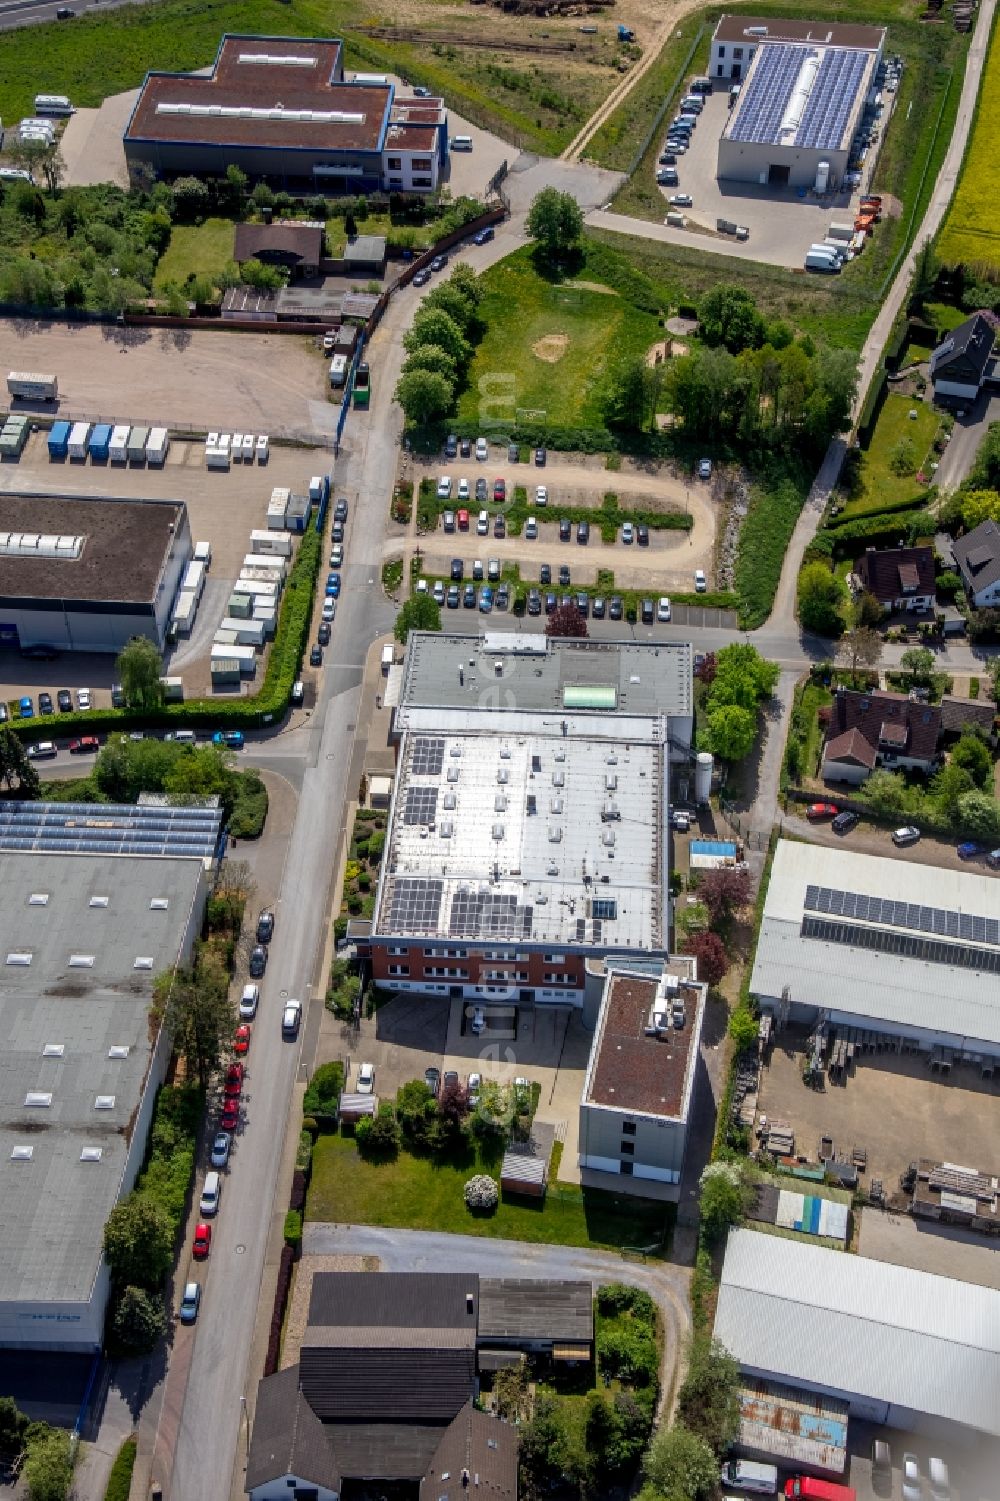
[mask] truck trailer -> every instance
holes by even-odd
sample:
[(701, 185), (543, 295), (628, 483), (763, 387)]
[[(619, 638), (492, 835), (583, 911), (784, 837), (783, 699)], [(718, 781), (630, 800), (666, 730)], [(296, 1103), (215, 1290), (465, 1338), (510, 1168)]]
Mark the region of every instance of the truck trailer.
[(58, 396), (58, 382), (56, 376), (29, 372), (9, 372), (7, 379), (8, 392), (11, 398), (38, 401), (55, 401)]

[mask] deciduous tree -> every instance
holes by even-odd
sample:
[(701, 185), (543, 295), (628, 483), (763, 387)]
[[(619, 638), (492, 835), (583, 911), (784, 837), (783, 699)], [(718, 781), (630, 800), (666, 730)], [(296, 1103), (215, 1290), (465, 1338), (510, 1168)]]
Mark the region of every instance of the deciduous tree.
[(181, 969), (159, 976), (155, 984), (154, 1015), (161, 1019), (173, 1037), (174, 1045), (204, 1089), (228, 1055), (229, 1045), (237, 1020), (236, 1006), (228, 994), (228, 976), (223, 968), (211, 965), (208, 949), (203, 949), (197, 969)]
[(154, 1200), (139, 1192), (131, 1192), (112, 1209), (105, 1226), (104, 1237), (104, 1251), (112, 1276), (120, 1286), (134, 1285), (153, 1289), (160, 1286), (172, 1262), (172, 1230), (169, 1216)]
[(740, 760), (746, 757), (752, 749), (756, 738), (756, 719), (754, 713), (735, 704), (724, 704), (709, 711), (706, 717), (706, 727), (699, 739), (713, 753), (728, 761)]
[(710, 346), (722, 345), (735, 355), (746, 349), (758, 349), (764, 342), (765, 325), (751, 295), (740, 287), (722, 284), (710, 290), (702, 299), (698, 307), (701, 337)]
[(929, 685), (933, 677), (935, 661), (933, 653), (927, 647), (911, 647), (901, 655), (901, 666), (903, 670), (909, 677), (911, 686), (922, 685)]
[(153, 1349), (159, 1339), (166, 1333), (167, 1323), (162, 1296), (152, 1295), (140, 1287), (129, 1285), (124, 1288), (117, 1300), (112, 1321), (112, 1326), (117, 1339), (125, 1346), (136, 1353), (145, 1353)]
[(454, 387), (451, 380), (438, 370), (411, 368), (399, 378), (394, 394), (395, 399), (402, 408), (408, 424), (419, 427), (435, 422), (450, 413), (454, 405)]
[(405, 644), (411, 631), (415, 630), (434, 631), (441, 631), (441, 612), (434, 599), (427, 592), (414, 595), (403, 604), (397, 616), (394, 628), (394, 633), (397, 640)]
[(857, 625), (846, 632), (837, 647), (837, 659), (845, 665), (851, 674), (852, 679), (856, 679), (859, 669), (871, 670), (877, 667), (881, 659), (882, 649), (882, 641), (877, 631), (865, 626)]
[(19, 736), (6, 724), (0, 727), (0, 782), (9, 789), (16, 789), (23, 800), (34, 800), (40, 795), (40, 781), (36, 768), (27, 755), (25, 747)]
[(698, 887), (698, 896), (708, 910), (712, 927), (716, 928), (729, 922), (740, 911), (748, 906), (752, 898), (752, 887), (748, 870), (743, 868), (721, 867), (705, 873)]
[(740, 1375), (738, 1363), (719, 1341), (702, 1336), (692, 1339), (688, 1351), (687, 1371), (678, 1395), (678, 1419), (692, 1432), (703, 1439), (717, 1453), (725, 1453), (737, 1436), (740, 1420), (739, 1399)]
[(547, 618), (545, 630), (548, 637), (565, 637), (586, 638), (588, 634), (587, 620), (581, 615), (575, 603), (559, 604)]
[(824, 562), (814, 561), (805, 565), (800, 572), (798, 582), (798, 606), (800, 622), (805, 630), (827, 637), (839, 636), (844, 626), (844, 610), (848, 597), (846, 585)]
[(146, 711), (159, 707), (162, 701), (163, 691), (160, 677), (162, 670), (161, 656), (155, 644), (147, 637), (132, 637), (119, 653), (116, 664), (116, 674), (121, 685), (125, 704), (128, 708)]
[(685, 951), (697, 959), (697, 978), (711, 987), (718, 987), (729, 968), (729, 961), (724, 944), (718, 934), (710, 931), (689, 934), (684, 945)]
[(405, 348), (409, 354), (421, 345), (430, 344), (443, 348), (451, 355), (460, 369), (469, 359), (471, 348), (460, 327), (448, 313), (439, 308), (431, 307), (418, 311), (411, 327), (402, 340)]
[(640, 1501), (662, 1498), (666, 1501), (712, 1501), (718, 1490), (719, 1468), (715, 1454), (705, 1441), (682, 1426), (678, 1425), (670, 1429), (661, 1429), (654, 1437), (644, 1458), (644, 1470), (649, 1484), (640, 1493)]
[(967, 731), (963, 733), (951, 752), (950, 763), (968, 771), (975, 786), (980, 790), (988, 790), (993, 786), (994, 770), (993, 759), (985, 742), (977, 733)]
[(530, 207), (526, 222), (527, 233), (537, 243), (544, 258), (553, 264), (563, 261), (577, 248), (583, 232), (583, 216), (579, 206), (571, 194), (561, 192), (553, 187), (547, 187), (537, 194)]

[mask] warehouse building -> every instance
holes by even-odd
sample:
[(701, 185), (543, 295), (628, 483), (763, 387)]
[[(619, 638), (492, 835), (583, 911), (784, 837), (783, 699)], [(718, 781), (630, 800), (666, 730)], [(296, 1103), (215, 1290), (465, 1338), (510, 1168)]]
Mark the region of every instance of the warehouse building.
[(896, 1043), (901, 1049), (925, 1051), (945, 1064), (966, 1060), (992, 1073), (1000, 1061), (1000, 921), (995, 880), (988, 876), (782, 840), (775, 851), (750, 985), (763, 1010), (777, 1019), (813, 1026), (822, 1019), (829, 1028), (851, 1027)]
[(851, 147), (880, 61), (885, 38), (885, 29), (861, 25), (787, 20), (764, 21), (742, 16), (722, 16), (711, 41), (710, 77), (739, 83), (739, 93), (719, 141), (718, 178), (778, 187), (815, 188), (819, 193), (838, 186), (847, 170)]
[(162, 650), (183, 570), (194, 552), (186, 507), (182, 502), (136, 501), (28, 496), (0, 494), (0, 647), (12, 648), (46, 644), (60, 649), (117, 653), (134, 636), (147, 636)]
[(154, 978), (188, 957), (201, 925), (220, 820), (218, 810), (101, 805), (58, 804), (5, 802), (0, 810), (0, 876), (5, 896), (0, 921), (0, 1034), (5, 1038), (0, 1071), (0, 1200), (0, 1347), (34, 1351), (93, 1352), (101, 1348), (109, 1280), (102, 1249), (104, 1225), (115, 1203), (131, 1188), (144, 1156), (155, 1099), (170, 1056), (166, 1034), (151, 1035), (149, 1014)]
[(1000, 1291), (909, 1268), (740, 1228), (729, 1233), (713, 1332), (749, 1377), (784, 1382), (845, 1404), (849, 1415), (876, 1424), (937, 1436), (1000, 1435)]
[(342, 45), (338, 39), (296, 38), (226, 34), (208, 74), (148, 72), (124, 134), (125, 156), (131, 171), (140, 166), (166, 178), (187, 174), (224, 176), (229, 165), (239, 166), (250, 178), (297, 192), (431, 192), (437, 187), (448, 151), (447, 118), (441, 99), (397, 97), (395, 84), (380, 75), (345, 81)]
[(585, 1181), (647, 1196), (655, 1185), (664, 1191), (656, 1196), (676, 1198), (684, 1160), (703, 1021), (706, 986), (697, 982), (696, 960), (689, 956), (672, 956), (659, 974), (616, 967), (609, 968), (581, 1098), (579, 1122), (579, 1163), (590, 1176)]
[(670, 775), (673, 757), (688, 767), (692, 720), (691, 652), (688, 644), (609, 643), (490, 631), (484, 636), (412, 633), (392, 723), (399, 759), (373, 922), (351, 924), (351, 935), (372, 963), (374, 981), (392, 988), (475, 1000), (583, 1005), (588, 957), (667, 957), (672, 914), (668, 880)]

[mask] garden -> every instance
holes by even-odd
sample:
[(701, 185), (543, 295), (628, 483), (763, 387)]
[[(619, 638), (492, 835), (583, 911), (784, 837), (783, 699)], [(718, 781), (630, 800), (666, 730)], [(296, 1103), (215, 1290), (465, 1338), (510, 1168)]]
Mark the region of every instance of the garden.
[(868, 443), (861, 455), (860, 462), (846, 471), (847, 488), (846, 499), (838, 514), (846, 520), (872, 514), (918, 507), (926, 502), (933, 479), (933, 468), (937, 460), (935, 442), (942, 428), (941, 415), (921, 399), (890, 392), (885, 399)]
[(380, 863), (383, 855), (389, 814), (384, 810), (361, 807), (357, 810), (347, 857), (340, 907), (334, 926), (335, 937), (339, 942), (345, 935), (349, 917), (371, 918), (373, 914)]

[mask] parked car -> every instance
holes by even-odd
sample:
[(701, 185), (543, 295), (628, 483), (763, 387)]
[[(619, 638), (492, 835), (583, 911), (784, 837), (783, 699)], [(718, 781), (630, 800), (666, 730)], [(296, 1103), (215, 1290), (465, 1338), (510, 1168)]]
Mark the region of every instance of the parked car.
[(806, 811), (806, 816), (809, 821), (819, 821), (837, 816), (839, 810), (835, 804), (821, 801), (810, 804)]
[(33, 701), (30, 696), (24, 695), (19, 699), (18, 706), (18, 717), (22, 719), (34, 718), (34, 708)]
[(266, 944), (270, 942), (273, 936), (275, 921), (273, 911), (266, 909), (259, 914), (256, 931), (257, 943)]
[(903, 826), (892, 832), (892, 840), (894, 844), (901, 847), (914, 844), (920, 840), (920, 830), (914, 826)]
[(591, 607), (593, 617), (596, 619), (603, 619), (606, 614), (606, 601), (603, 596), (594, 596)]
[(635, 537), (633, 523), (629, 522), (625, 522), (622, 526), (621, 533), (621, 540), (624, 545), (632, 545)]
[(54, 742), (48, 741), (43, 741), (29, 745), (27, 752), (29, 759), (47, 759), (56, 757), (57, 753), (57, 748)]
[(322, 647), (327, 646), (331, 639), (331, 623), (323, 619), (319, 625), (317, 635), (318, 644)]
[(588, 521), (584, 520), (578, 523), (577, 532), (577, 542), (581, 545), (587, 545), (589, 538), (589, 533), (590, 529)]
[(609, 602), (609, 618), (614, 621), (620, 621), (623, 617), (623, 601), (620, 596), (614, 595)]
[(38, 695), (38, 706), (40, 714), (53, 714), (53, 701), (51, 695), (46, 691), (41, 691)]
[(57, 704), (59, 712), (72, 712), (73, 708), (72, 696), (69, 690), (65, 689), (60, 689), (57, 694)]
[(335, 543), (342, 543), (345, 538), (345, 527), (343, 522), (335, 521), (331, 529), (331, 541)]
[(426, 1069), (424, 1075), (424, 1081), (433, 1096), (436, 1098), (440, 1090), (441, 1078), (440, 1072), (436, 1067), (432, 1066)]
[(283, 1009), (281, 1026), (282, 1036), (286, 1038), (293, 1039), (297, 1036), (301, 1019), (301, 1002), (296, 999), (289, 999)]
[(671, 604), (668, 597), (663, 596), (659, 598), (657, 605), (657, 621), (661, 623), (668, 623), (671, 619)]
[(331, 597), (326, 597), (323, 602), (321, 614), (321, 620), (327, 623), (331, 623), (335, 620), (337, 607), (337, 601)]
[(552, 576), (551, 569), (551, 565), (547, 563), (541, 563), (539, 573), (539, 580), (540, 584), (545, 585), (551, 584)]
[(558, 602), (557, 597), (554, 592), (547, 592), (545, 596), (544, 608), (546, 615), (550, 615), (555, 611)]
[(218, 1212), (221, 1196), (221, 1179), (217, 1171), (210, 1171), (206, 1175), (200, 1198), (199, 1207), (201, 1215), (205, 1217), (214, 1217)]
[(470, 1021), (470, 1031), (475, 1035), (482, 1035), (486, 1027), (486, 1021), (484, 1008), (480, 1006), (475, 1006), (472, 1017)]
[(671, 206), (676, 208), (693, 206), (693, 196), (685, 192), (669, 195), (668, 201)]
[(654, 605), (652, 599), (643, 599), (641, 602), (641, 618), (643, 623), (652, 623), (654, 619)]
[(476, 441), (475, 455), (478, 462), (486, 462), (489, 455), (488, 443), (484, 436), (479, 436)]
[(497, 610), (506, 611), (509, 606), (510, 601), (509, 586), (505, 583), (503, 583), (497, 588), (494, 600), (494, 605)]
[(459, 478), (457, 490), (457, 498), (460, 500), (468, 500), (470, 497), (470, 484), (468, 478)]
[(565, 587), (569, 586), (571, 582), (571, 572), (569, 566), (564, 564), (559, 567), (559, 582), (560, 586)]
[(491, 583), (495, 583), (499, 581), (501, 572), (501, 564), (499, 558), (489, 558), (487, 565), (487, 577)]
[(986, 861), (987, 865), (992, 869), (1000, 869), (1000, 848), (992, 850), (987, 856)]
[(92, 706), (91, 690), (88, 688), (81, 688), (77, 690), (77, 703), (79, 711), (89, 711)]
[(428, 269), (422, 268), (415, 273), (412, 279), (412, 285), (415, 287), (422, 287), (428, 283), (430, 279), (430, 273)]
[(537, 519), (533, 516), (529, 516), (526, 520), (524, 533), (526, 540), (533, 540), (537, 539), (538, 533)]
[(506, 535), (506, 522), (505, 517), (501, 514), (497, 514), (494, 519), (493, 533), (495, 538), (504, 538)]
[(459, 448), (460, 457), (467, 458), (471, 457), (471, 443), (469, 437), (464, 437), (460, 439)]
[(493, 498), (495, 503), (506, 503), (506, 483), (504, 478), (497, 478), (494, 483), (493, 492)]
[(291, 691), (290, 700), (293, 707), (301, 706), (304, 701), (304, 684), (301, 680), (297, 680), (293, 683)]
[(543, 507), (547, 506), (548, 494), (546, 485), (540, 485), (536, 487), (536, 506)]
[(326, 593), (337, 599), (341, 591), (341, 576), (339, 572), (331, 572), (328, 576), (326, 584)]
[(475, 499), (478, 504), (483, 505), (487, 503), (488, 499), (488, 483), (485, 477), (481, 475), (477, 477), (475, 485)]
[(545, 467), (547, 456), (547, 450), (543, 446), (535, 449), (534, 456), (534, 462), (537, 467)]
[(447, 254), (440, 254), (432, 259), (430, 266), (431, 272), (437, 272), (443, 269), (448, 262), (448, 258)]
[(541, 612), (542, 605), (540, 591), (536, 588), (532, 587), (528, 592), (527, 599), (527, 614), (534, 616), (538, 616)]
[(974, 841), (967, 841), (960, 843), (957, 847), (957, 853), (960, 859), (965, 860), (969, 860), (976, 859), (985, 852), (982, 845)]
[(252, 948), (249, 960), (249, 973), (252, 978), (257, 979), (262, 978), (266, 969), (268, 950), (263, 946), (258, 944)]
[(446, 1070), (443, 1075), (442, 1082), (442, 1090), (454, 1089), (459, 1086), (459, 1073), (455, 1070)]
[(659, 166), (676, 166), (676, 154), (672, 151), (663, 151), (658, 159)]
[(70, 754), (96, 754), (100, 748), (99, 738), (95, 736), (84, 736), (70, 740), (68, 747)]
[(239, 1057), (245, 1056), (249, 1050), (252, 1033), (252, 1026), (248, 1023), (243, 1023), (236, 1028), (233, 1041), (233, 1052)]
[(695, 593), (707, 592), (707, 580), (704, 570), (699, 568), (694, 571), (694, 575)]
[(193, 1239), (192, 1254), (194, 1259), (203, 1260), (209, 1256), (212, 1234), (211, 1226), (201, 1220), (196, 1226)]
[(439, 477), (437, 488), (437, 495), (439, 499), (446, 499), (450, 498), (452, 490), (452, 481), (450, 475), (445, 474)]
[(576, 605), (578, 614), (582, 617), (586, 618), (589, 614), (590, 604), (590, 600), (587, 594), (582, 592), (577, 594), (576, 599)]
[(473, 238), (474, 245), (483, 245), (494, 238), (494, 230), (492, 226), (488, 226), (477, 231)]
[(643, 523), (639, 523), (636, 527), (636, 537), (638, 545), (646, 547), (649, 543), (649, 526)]
[(467, 1097), (469, 1108), (474, 1109), (478, 1102), (482, 1086), (482, 1075), (476, 1071), (469, 1074), (467, 1082)]
[(453, 582), (459, 582), (463, 579), (464, 569), (463, 559), (459, 558), (452, 558), (450, 566), (450, 577)]
[(670, 167), (662, 167), (657, 170), (656, 177), (656, 181), (660, 186), (675, 187), (679, 185), (679, 177), (676, 168), (672, 166)]
[(432, 590), (432, 596), (439, 607), (444, 604), (445, 598), (445, 586), (441, 580), (435, 580)]
[(686, 810), (674, 810), (671, 816), (671, 823), (674, 830), (678, 832), (689, 832), (691, 821), (691, 816)]
[(214, 745), (223, 745), (233, 749), (242, 749), (245, 741), (244, 733), (240, 730), (215, 731), (212, 737)]
[(450, 609), (455, 609), (459, 607), (460, 601), (460, 596), (459, 589), (457, 584), (452, 584), (448, 587), (446, 599), (446, 607)]
[[(185, 1285), (179, 1309), (180, 1322), (186, 1324), (192, 1324), (196, 1322), (200, 1306), (202, 1291), (201, 1284), (192, 1280)], [(61, 18), (65, 15), (72, 15), (73, 12), (60, 9), (57, 13), (57, 17)]]
[(570, 540), (571, 536), (571, 521), (567, 518), (561, 518), (559, 522), (559, 540), (565, 542)]
[(210, 1157), (212, 1168), (221, 1169), (227, 1166), (231, 1149), (232, 1137), (228, 1131), (220, 1131), (214, 1136)]
[(228, 1098), (238, 1098), (242, 1092), (245, 1074), (244, 1066), (240, 1061), (235, 1061), (228, 1066), (224, 1082), (224, 1095)]
[(702, 458), (698, 464), (698, 479), (707, 480), (711, 478), (712, 470), (712, 461), (708, 458)]
[(860, 816), (852, 811), (844, 811), (835, 816), (831, 825), (832, 830), (839, 835), (843, 835), (852, 831), (860, 821)]
[(469, 510), (463, 508), (459, 508), (456, 513), (456, 517), (459, 530), (468, 530), (470, 522)]
[(470, 583), (465, 586), (463, 593), (463, 608), (470, 609), (475, 609), (476, 605), (476, 590), (474, 585)]
[(329, 568), (338, 570), (342, 568), (344, 561), (344, 549), (343, 544), (338, 543), (333, 545), (329, 560)]
[(489, 514), (487, 510), (483, 509), (479, 514), (477, 521), (477, 535), (482, 536), (488, 535), (489, 527)]
[(509, 463), (518, 463), (520, 455), (519, 445), (512, 442), (508, 444), (508, 451), (507, 455)]
[(246, 1020), (252, 1020), (256, 1013), (259, 1001), (260, 993), (259, 986), (248, 982), (243, 988), (239, 1005), (239, 1016)]
[(314, 644), (310, 651), (309, 663), (311, 667), (318, 667), (322, 665), (323, 659), (323, 651), (322, 646), (318, 644)]
[(369, 1095), (374, 1093), (375, 1081), (375, 1069), (372, 1063), (363, 1063), (359, 1065), (355, 1089), (356, 1093)]
[(334, 513), (334, 519), (339, 522), (346, 522), (348, 514), (348, 502), (346, 498), (340, 497), (336, 502)]
[(483, 613), (491, 613), (493, 606), (493, 591), (491, 586), (486, 583), (479, 592), (479, 610)]

